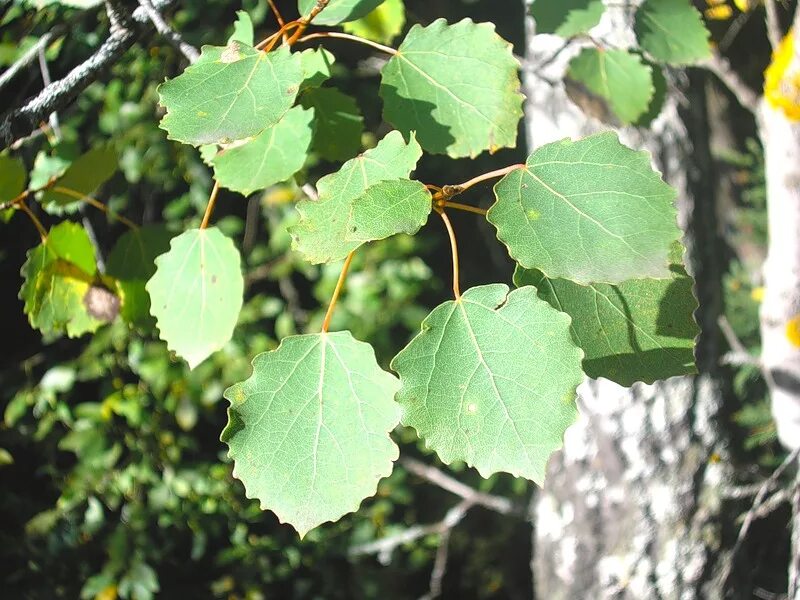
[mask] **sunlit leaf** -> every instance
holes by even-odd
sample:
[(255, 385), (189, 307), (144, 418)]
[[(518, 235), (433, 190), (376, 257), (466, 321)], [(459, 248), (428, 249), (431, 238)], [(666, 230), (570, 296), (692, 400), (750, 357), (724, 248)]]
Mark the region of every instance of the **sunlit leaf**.
[(230, 448), (229, 455), (235, 462), (234, 475), (244, 483), (248, 497), (259, 498), (263, 509), (272, 510), (282, 521), (290, 524), (303, 536), (311, 529), (356, 510), (363, 499), (374, 494), (379, 480), (391, 473), (398, 449), (388, 435), (398, 424), (398, 408), (393, 399), (399, 385), (395, 377), (381, 370), (369, 345), (355, 340), (348, 331), (287, 337), (276, 350), (258, 355), (253, 361), (253, 373), (250, 378), (229, 388), (224, 395), (230, 401), (229, 420), (221, 438)]
[(491, 23), (476, 24), (467, 18), (451, 26), (442, 18), (426, 27), (414, 25), (395, 54), (383, 68), (380, 95), (384, 100), (384, 118), (402, 132), (416, 131), (421, 145), (427, 151), (457, 157), (476, 156), (483, 151), (516, 146), (518, 122), (522, 116), (520, 83), (517, 72), (519, 65), (512, 53), (511, 45), (496, 34)]
[(199, 61), (186, 69), (181, 75), (164, 83), (159, 87), (160, 101), (167, 111), (159, 126), (168, 132), (168, 138), (197, 146), (212, 143), (228, 143), (255, 135), (277, 122), (293, 105), (303, 78), (303, 73), (299, 54), (292, 54), (286, 45), (268, 54), (236, 41), (224, 47), (204, 46)]
[(300, 222), (290, 229), (294, 248), (302, 253), (305, 259), (313, 263), (331, 262), (342, 259), (351, 251), (359, 246), (361, 242), (347, 240), (348, 225), (353, 202), (365, 193), (368, 188), (382, 181), (409, 177), (422, 153), (413, 135), (407, 144), (399, 132), (390, 133), (374, 148), (345, 163), (339, 171), (320, 179), (317, 185), (319, 200), (302, 200), (297, 206), (300, 216)]
[(312, 141), (314, 111), (295, 106), (276, 124), (268, 128), (246, 143), (225, 149), (212, 159), (216, 180), (224, 187), (248, 195), (257, 190), (263, 189), (289, 179), (303, 167)]
[[(330, 0), (326, 8), (316, 16), (313, 22), (316, 25), (336, 25), (357, 19), (369, 13), (384, 1), (382, 0)], [(298, 10), (302, 16), (308, 16), (317, 4), (317, 0), (298, 0)]]
[(402, 423), (413, 428), (445, 464), (462, 459), (486, 477), (501, 470), (542, 484), (549, 455), (562, 445), (564, 432), (576, 418), (576, 389), (583, 379), (581, 368), (582, 353), (571, 339), (568, 317), (537, 297), (535, 287), (526, 287), (510, 292), (504, 284), (494, 284), (469, 289), (460, 299), (439, 305), (423, 322), (422, 332), (392, 360), (392, 369), (399, 374), (402, 386), (396, 398), (402, 408)]
[(403, 0), (386, 0), (371, 12), (358, 20), (343, 24), (344, 30), (349, 33), (385, 44), (389, 44), (402, 32), (406, 21), (405, 8)]
[(487, 218), (497, 229), (498, 238), (507, 246), (511, 256), (523, 267), (538, 269), (549, 277), (569, 279), (581, 284), (598, 283), (618, 283), (634, 278), (671, 278), (669, 253), (673, 243), (680, 238), (673, 201), (676, 194), (652, 168), (649, 154), (632, 150), (621, 144), (614, 132), (605, 132), (578, 141), (564, 140), (541, 147), (528, 158), (525, 168), (517, 169), (502, 179), (495, 187), (497, 202), (490, 208)]
[(231, 337), (242, 306), (244, 283), (241, 270), (241, 258), (232, 241), (215, 228), (189, 230), (172, 240), (170, 250), (155, 260), (156, 272), (145, 286), (151, 298), (151, 313), (156, 319), (161, 339), (193, 368), (227, 343)]

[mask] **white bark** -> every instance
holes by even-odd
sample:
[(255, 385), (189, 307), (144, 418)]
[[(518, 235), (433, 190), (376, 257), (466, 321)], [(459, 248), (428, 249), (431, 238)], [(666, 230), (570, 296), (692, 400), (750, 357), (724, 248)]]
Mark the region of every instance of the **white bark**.
[(764, 266), (765, 292), (761, 312), (762, 364), (767, 376), (771, 394), (772, 410), (780, 440), (789, 449), (800, 448), (800, 349), (787, 333), (788, 324), (800, 314), (800, 124), (789, 121), (781, 110), (771, 107), (764, 103), (761, 110), (760, 131), (765, 153), (767, 188), (769, 240), (767, 260)]
[[(721, 585), (713, 579), (719, 570), (720, 547), (718, 489), (729, 476), (728, 463), (716, 459), (725, 453), (715, 417), (722, 401), (713, 377), (707, 374), (694, 378), (675, 378), (651, 386), (637, 385), (628, 390), (606, 380), (586, 382), (580, 390), (581, 420), (567, 432), (564, 450), (553, 457), (545, 485), (532, 509), (534, 556), (532, 566), (537, 597), (550, 600), (588, 598), (720, 598)], [(705, 332), (698, 343), (698, 356), (703, 365), (713, 370), (717, 351), (715, 316), (719, 301), (719, 274), (715, 265), (712, 187), (703, 192), (702, 161), (708, 147), (696, 149), (682, 114), (692, 107), (680, 106), (687, 83), (685, 77), (673, 84), (660, 117), (646, 130), (627, 128), (618, 131), (624, 143), (632, 147), (648, 149), (665, 179), (679, 191), (679, 217), (684, 230), (698, 234), (697, 244), (688, 236), (690, 263), (703, 286), (697, 290), (704, 308), (697, 314)], [(577, 50), (562, 51), (555, 60), (551, 59), (564, 42), (552, 36), (530, 36), (526, 59), (527, 129), (530, 149), (566, 137), (577, 138), (609, 127), (586, 115), (568, 99), (561, 83), (567, 61)], [(633, 42), (630, 26), (631, 12), (618, 3), (611, 3), (596, 35), (624, 47)], [(549, 63), (543, 71), (536, 68), (543, 62)]]

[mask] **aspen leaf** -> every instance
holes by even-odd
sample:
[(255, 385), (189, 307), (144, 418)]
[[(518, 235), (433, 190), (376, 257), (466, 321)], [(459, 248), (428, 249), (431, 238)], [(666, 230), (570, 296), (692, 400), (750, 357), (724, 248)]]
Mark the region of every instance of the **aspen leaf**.
[(156, 270), (145, 286), (151, 298), (151, 313), (156, 319), (161, 339), (167, 342), (168, 348), (184, 359), (192, 369), (214, 352), (220, 349), (230, 340), (242, 306), (244, 282), (241, 270), (241, 258), (232, 241), (215, 228), (189, 230), (171, 240), (170, 249), (155, 260)]
[(507, 246), (510, 254), (522, 267), (541, 270), (547, 277), (568, 279), (583, 285), (594, 283), (618, 283), (634, 278), (671, 278), (669, 255), (673, 243), (680, 238), (673, 201), (676, 193), (651, 167), (649, 153), (635, 151), (621, 144), (614, 132), (605, 132), (576, 141), (566, 140), (545, 145), (534, 152), (528, 159), (525, 166), (510, 173), (495, 186), (496, 203), (489, 209), (487, 218), (497, 229), (498, 238)]
[(692, 315), (698, 306), (692, 290), (693, 281), (680, 265), (673, 265), (671, 279), (632, 279), (616, 285), (596, 284), (584, 286), (562, 279), (549, 279), (537, 271), (528, 271), (518, 268), (513, 281), (519, 286), (531, 285), (537, 288), (539, 297), (572, 317), (571, 329), (574, 341), (584, 352), (583, 369), (592, 378), (604, 377), (627, 387), (638, 381), (649, 383), (674, 376), (696, 373), (693, 351), (695, 339), (700, 331)]
[(339, 171), (322, 178), (317, 185), (319, 200), (305, 200), (298, 203), (297, 209), (300, 214), (300, 222), (289, 229), (293, 239), (293, 247), (303, 254), (304, 258), (313, 263), (324, 263), (343, 259), (363, 242), (347, 239), (348, 228), (353, 202), (364, 194), (371, 186), (383, 181), (409, 177), (422, 153), (413, 133), (407, 144), (399, 132), (390, 133), (374, 148), (346, 162)]
[(415, 429), (428, 446), (447, 464), (459, 459), (475, 467), (484, 478), (501, 471), (543, 483), (547, 462), (552, 452), (561, 447), (565, 431), (576, 419), (576, 389), (583, 379), (581, 368), (582, 352), (571, 339), (568, 317), (537, 297), (535, 287), (526, 287), (510, 292), (502, 283), (470, 288), (459, 300), (446, 302), (438, 307), (423, 321), (422, 330), (392, 361), (392, 368), (399, 374), (402, 386), (396, 398), (402, 408), (402, 423)]
[[(368, 14), (381, 4), (384, 0), (331, 0), (328, 4), (315, 18), (313, 22), (316, 25), (338, 25), (342, 23), (355, 20)], [(317, 4), (317, 0), (298, 0), (298, 10), (302, 16), (308, 16)]]
[(215, 143), (228, 143), (255, 135), (277, 122), (293, 105), (303, 78), (301, 58), (284, 46), (267, 54), (235, 40), (225, 47), (203, 46), (200, 59), (177, 77), (159, 86), (160, 103), (168, 110), (160, 124), (171, 139), (196, 146)]
[(656, 60), (676, 66), (692, 64), (710, 57), (711, 47), (709, 42), (710, 34), (703, 23), (702, 17), (690, 0), (646, 0), (636, 11), (634, 29), (641, 48)]
[(522, 116), (522, 97), (518, 74), (519, 64), (513, 55), (510, 44), (498, 36), (491, 23), (475, 23), (468, 18), (450, 26), (443, 18), (426, 27), (415, 25), (409, 32), (394, 55), (383, 68), (380, 94), (384, 102), (384, 118), (402, 132), (416, 131), (421, 145), (426, 151), (455, 157), (474, 157), (487, 150), (516, 146), (518, 122)]
[(286, 337), (276, 350), (258, 355), (253, 359), (253, 372), (250, 378), (227, 389), (224, 396), (230, 401), (229, 421), (220, 439), (229, 446), (229, 457), (234, 460), (234, 475), (244, 483), (248, 497), (260, 499), (262, 509), (270, 509), (284, 522), (291, 524), (301, 536), (324, 522), (336, 520), (345, 514), (357, 510), (361, 501), (376, 492), (378, 481), (390, 474), (399, 453), (389, 434), (398, 424), (398, 408), (393, 399), (399, 385), (395, 377), (379, 368), (372, 347), (355, 339), (347, 331)]

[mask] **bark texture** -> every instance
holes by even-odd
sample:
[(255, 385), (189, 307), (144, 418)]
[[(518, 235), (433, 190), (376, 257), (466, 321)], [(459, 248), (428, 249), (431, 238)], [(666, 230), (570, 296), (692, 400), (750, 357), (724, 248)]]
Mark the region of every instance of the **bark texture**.
[[(710, 151), (707, 143), (702, 82), (677, 73), (672, 79), (666, 103), (659, 118), (647, 129), (622, 128), (619, 135), (628, 146), (648, 149), (665, 179), (679, 191), (679, 217), (687, 236), (689, 267), (701, 285), (696, 289), (702, 305), (697, 317), (703, 331), (697, 349), (700, 376), (675, 378), (649, 386), (638, 384), (628, 390), (606, 380), (585, 382), (580, 391), (581, 419), (567, 433), (564, 449), (553, 457), (545, 485), (532, 507), (534, 557), (532, 563), (536, 596), (550, 600), (592, 598), (716, 598), (722, 596), (718, 575), (722, 556), (720, 484), (730, 478), (728, 463), (724, 458), (725, 439), (716, 420), (722, 404), (716, 369), (719, 350), (716, 322), (720, 307), (721, 273), (715, 223)], [(534, 24), (530, 22), (525, 74), (528, 143), (531, 148), (565, 137), (577, 137), (610, 128), (586, 115), (567, 98), (561, 80), (572, 50), (553, 57), (564, 41), (548, 36), (533, 36)], [(632, 44), (631, 11), (616, 3), (609, 6), (597, 35), (622, 47)]]

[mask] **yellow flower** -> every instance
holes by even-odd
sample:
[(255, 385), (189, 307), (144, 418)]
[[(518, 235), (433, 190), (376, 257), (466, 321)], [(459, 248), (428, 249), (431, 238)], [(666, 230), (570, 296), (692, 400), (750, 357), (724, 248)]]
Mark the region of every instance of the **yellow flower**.
[(800, 121), (800, 65), (794, 63), (794, 32), (790, 30), (773, 54), (772, 61), (765, 71), (764, 95), (767, 101), (772, 107), (783, 110), (787, 118), (793, 121)]

